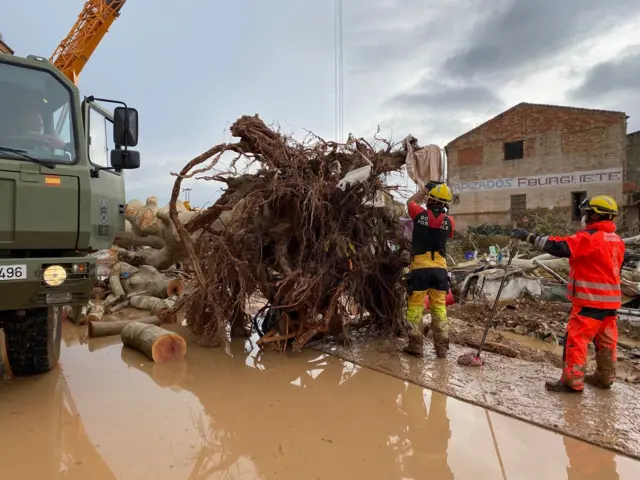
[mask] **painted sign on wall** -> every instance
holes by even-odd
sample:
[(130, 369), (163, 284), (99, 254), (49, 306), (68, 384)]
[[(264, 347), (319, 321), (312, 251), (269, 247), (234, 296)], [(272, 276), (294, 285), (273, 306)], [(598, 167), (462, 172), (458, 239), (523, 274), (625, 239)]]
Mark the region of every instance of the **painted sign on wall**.
[(544, 175), (482, 180), (453, 183), (451, 186), (453, 193), (456, 194), (479, 191), (496, 191), (513, 189), (566, 186), (615, 182), (621, 182), (623, 178), (622, 168), (608, 169)]

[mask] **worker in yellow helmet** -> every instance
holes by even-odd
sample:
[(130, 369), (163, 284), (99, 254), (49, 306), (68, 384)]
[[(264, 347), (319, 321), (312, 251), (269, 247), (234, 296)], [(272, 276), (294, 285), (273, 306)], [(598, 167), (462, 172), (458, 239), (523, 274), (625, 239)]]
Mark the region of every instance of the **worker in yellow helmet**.
[[(617, 325), (617, 312), (621, 305), (621, 271), (625, 253), (625, 244), (616, 233), (615, 220), (619, 213), (616, 201), (611, 196), (601, 195), (585, 199), (580, 206), (583, 229), (570, 236), (547, 236), (535, 234), (519, 228), (513, 230), (512, 237), (522, 241), (527, 241), (537, 248), (556, 257), (568, 258), (570, 269), (568, 296), (572, 306), (568, 322), (563, 356), (564, 368), (560, 379), (546, 381), (545, 389), (556, 392), (583, 392), (585, 382), (604, 389), (610, 389), (616, 377), (615, 371), (618, 334)], [(596, 369), (594, 374), (585, 376), (588, 358), (588, 345), (595, 340), (596, 350)]]
[[(449, 286), (446, 257), (446, 242), (454, 235), (454, 220), (446, 212), (452, 200), (452, 192), (446, 184), (430, 182), (425, 189), (421, 189), (407, 201), (409, 215), (413, 221), (412, 244), (410, 274), (408, 285), (408, 296), (407, 319), (410, 326), (409, 343), (404, 352), (418, 356), (423, 356), (424, 333), (422, 327), (425, 295), (429, 296), (431, 316), (431, 326), (436, 354), (440, 358), (446, 357), (449, 348), (448, 325), (445, 299)], [(426, 209), (419, 205), (426, 198)]]

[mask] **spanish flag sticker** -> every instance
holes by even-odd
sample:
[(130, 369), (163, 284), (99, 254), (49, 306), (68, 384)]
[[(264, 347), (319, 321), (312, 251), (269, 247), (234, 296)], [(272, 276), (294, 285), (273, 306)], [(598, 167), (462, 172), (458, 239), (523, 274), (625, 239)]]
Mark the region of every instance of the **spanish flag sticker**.
[(45, 176), (45, 184), (48, 185), (60, 185), (61, 183), (61, 178), (58, 176)]

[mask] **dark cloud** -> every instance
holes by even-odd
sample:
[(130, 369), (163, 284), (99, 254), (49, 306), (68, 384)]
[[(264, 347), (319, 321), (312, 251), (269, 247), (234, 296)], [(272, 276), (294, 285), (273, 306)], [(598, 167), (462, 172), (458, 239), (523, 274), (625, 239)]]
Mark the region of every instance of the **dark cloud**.
[(577, 99), (593, 99), (597, 97), (614, 96), (631, 93), (636, 95), (640, 94), (640, 52), (617, 59), (600, 63), (593, 67), (587, 74), (584, 80), (580, 86), (570, 93), (570, 97)]
[(484, 76), (506, 76), (519, 71), (540, 68), (540, 62), (556, 58), (577, 44), (594, 36), (610, 27), (614, 27), (629, 17), (637, 6), (636, 0), (612, 0), (605, 2), (598, 0), (510, 0), (475, 28), (474, 32), (460, 51), (446, 60), (444, 68), (445, 73), (465, 78)]
[(637, 46), (633, 49), (636, 53), (628, 53), (619, 58), (597, 64), (588, 71), (581, 84), (575, 89), (569, 92), (568, 96), (572, 101), (581, 103), (593, 108), (602, 108), (625, 112), (629, 117), (627, 130), (631, 132), (640, 129), (640, 84), (638, 80), (640, 76), (640, 53)]
[[(360, 73), (392, 68), (408, 65), (421, 65), (446, 51), (455, 31), (460, 33), (468, 29), (463, 26), (475, 20), (481, 0), (459, 0), (442, 3), (426, 2), (422, 0), (356, 0), (349, 2), (344, 2), (343, 13), (344, 24), (343, 39), (345, 70), (350, 73)], [(462, 5), (465, 9), (465, 17), (457, 15)], [(482, 0), (488, 2), (494, 0)]]
[(415, 90), (402, 93), (390, 99), (389, 104), (401, 108), (423, 110), (427, 108), (434, 111), (458, 112), (471, 111), (494, 111), (503, 107), (504, 103), (493, 90), (481, 85), (463, 85), (449, 86), (432, 82), (426, 86)]

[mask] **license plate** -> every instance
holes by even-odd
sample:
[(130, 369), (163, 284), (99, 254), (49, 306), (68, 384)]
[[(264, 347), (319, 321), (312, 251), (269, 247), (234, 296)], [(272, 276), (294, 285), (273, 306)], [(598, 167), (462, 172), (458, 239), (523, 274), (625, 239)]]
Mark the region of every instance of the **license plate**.
[(71, 301), (71, 294), (72, 293), (68, 292), (62, 293), (58, 292), (46, 294), (46, 303), (48, 304), (67, 303)]
[(8, 265), (6, 266), (0, 266), (0, 281), (7, 280), (18, 280), (27, 278), (27, 265)]

